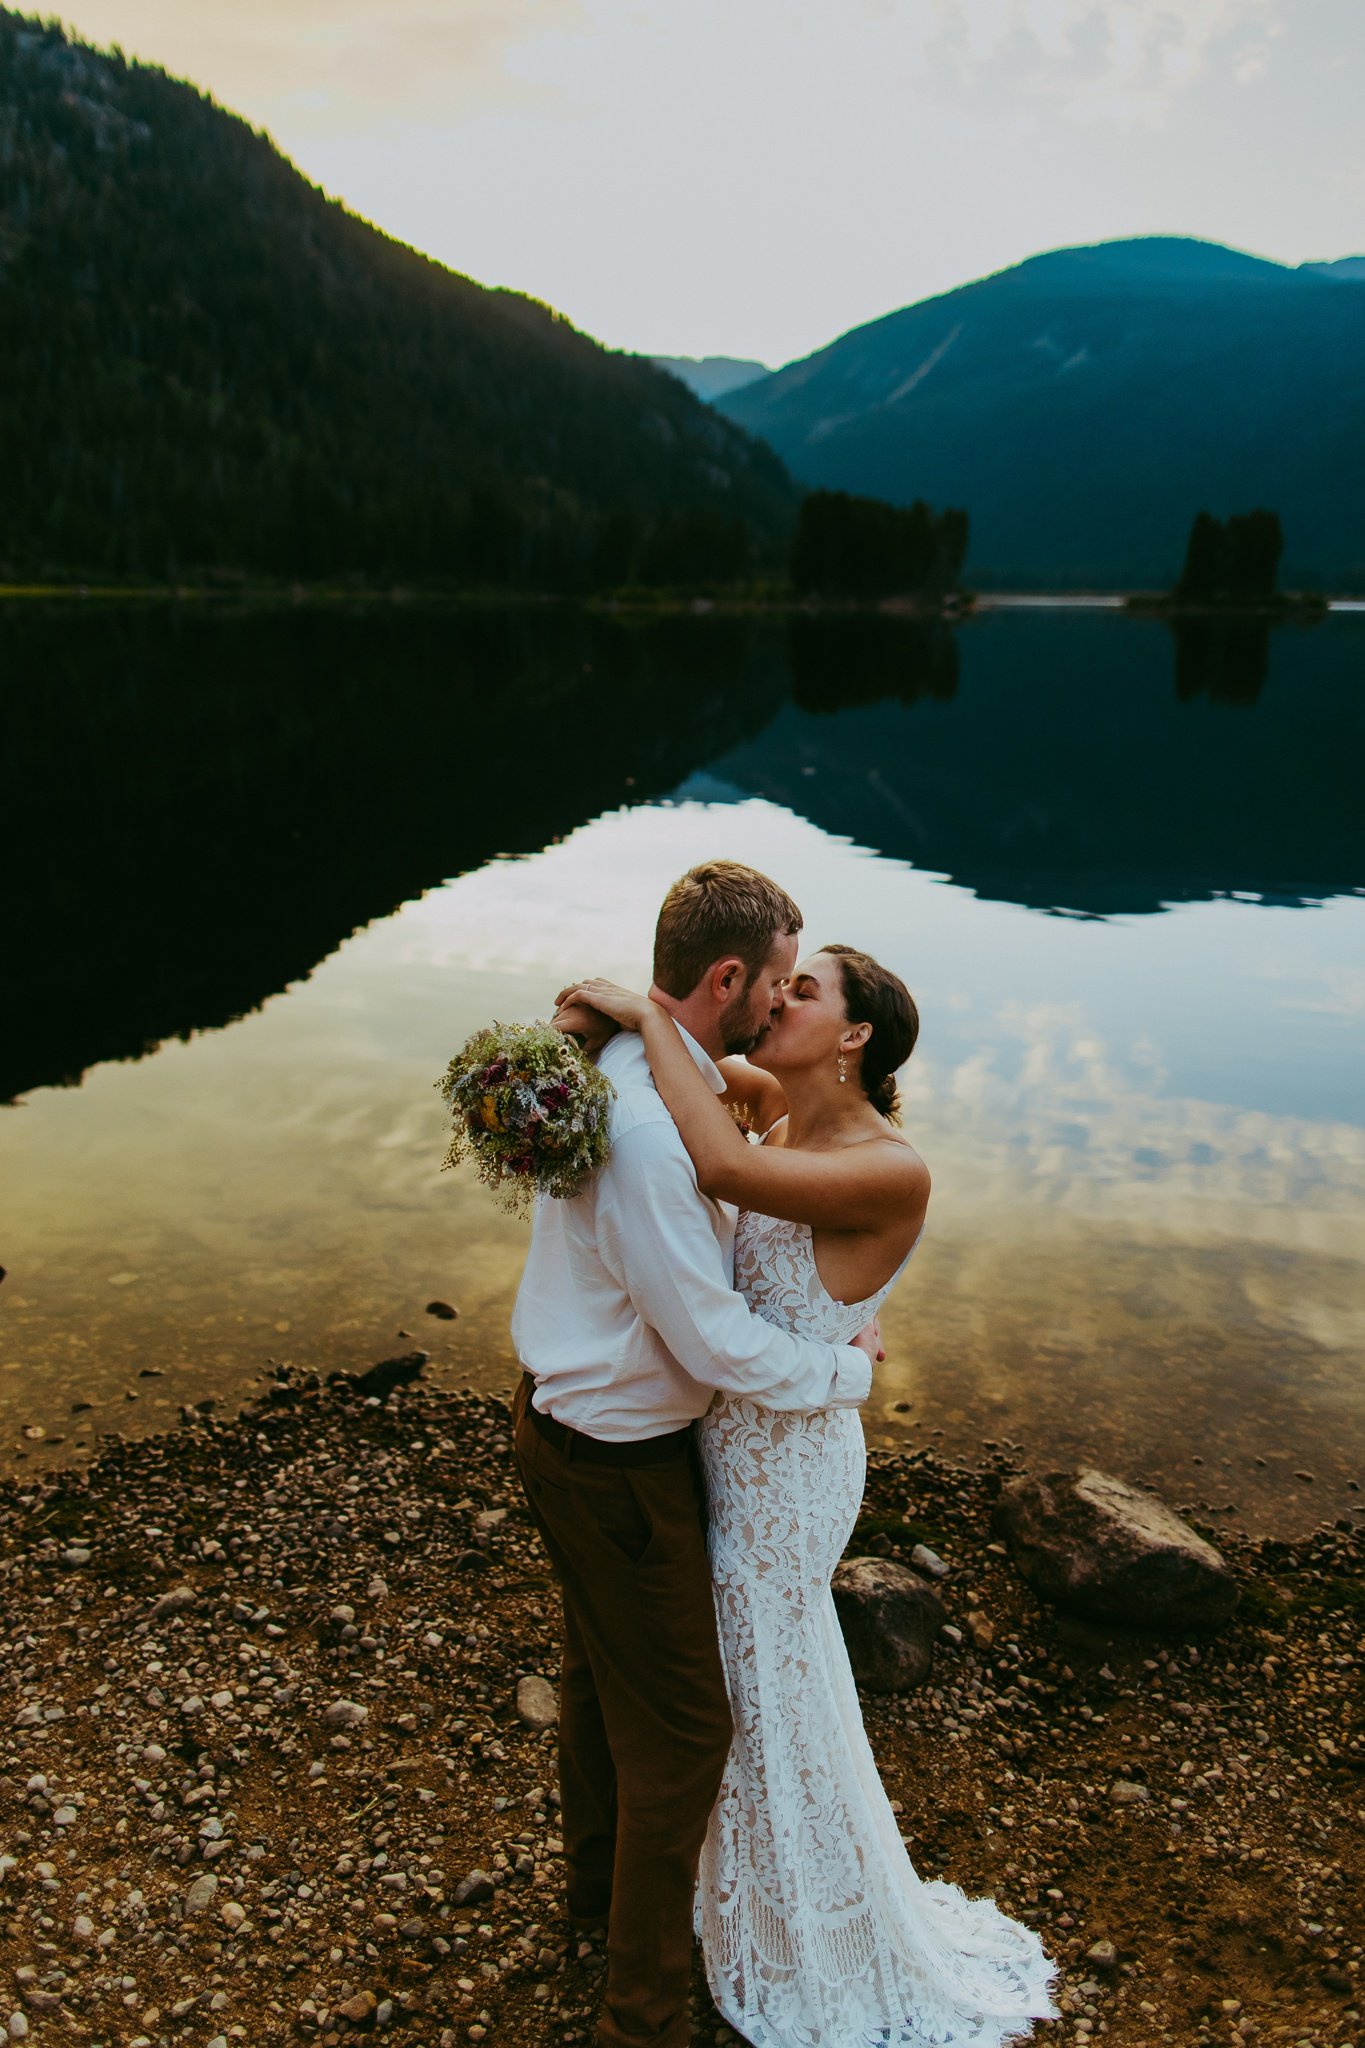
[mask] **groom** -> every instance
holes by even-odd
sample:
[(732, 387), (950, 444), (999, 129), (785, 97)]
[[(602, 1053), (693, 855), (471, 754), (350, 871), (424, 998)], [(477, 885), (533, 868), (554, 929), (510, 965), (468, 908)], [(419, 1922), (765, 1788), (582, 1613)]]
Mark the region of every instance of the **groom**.
[[(871, 1338), (847, 1348), (799, 1338), (754, 1316), (732, 1286), (734, 1212), (702, 1196), (681, 1138), (653, 1084), (639, 1036), (624, 1031), (607, 1042), (598, 1062), (615, 1086), (609, 1159), (580, 1196), (540, 1203), (511, 1329), (525, 1373), (514, 1402), (514, 1447), (524, 1492), (562, 1588), (564, 1624), (560, 1733), (560, 1772), (569, 1915), (581, 1927), (608, 1926), (608, 1971), (598, 2039), (604, 2048), (685, 2048), (697, 1861), (728, 1753), (732, 1725), (719, 1653), (706, 1546), (706, 1510), (690, 1430), (717, 1388), (789, 1412), (863, 1403), (870, 1389)], [(713, 860), (691, 870), (669, 889), (657, 921), (651, 995), (673, 1015), (701, 1072), (723, 1093), (717, 1058), (750, 1050), (766, 1030), (796, 960), (800, 911), (769, 878), (734, 862)]]

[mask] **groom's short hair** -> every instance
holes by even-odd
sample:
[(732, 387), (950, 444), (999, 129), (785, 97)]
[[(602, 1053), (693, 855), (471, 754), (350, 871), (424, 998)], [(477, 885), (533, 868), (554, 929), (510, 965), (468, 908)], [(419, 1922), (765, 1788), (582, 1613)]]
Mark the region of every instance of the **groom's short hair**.
[(715, 962), (730, 955), (745, 961), (746, 988), (751, 986), (770, 956), (776, 936), (799, 933), (803, 920), (793, 899), (767, 876), (745, 865), (729, 860), (710, 860), (691, 869), (670, 887), (659, 912), (654, 944), (653, 977), (656, 986), (678, 999), (688, 996)]

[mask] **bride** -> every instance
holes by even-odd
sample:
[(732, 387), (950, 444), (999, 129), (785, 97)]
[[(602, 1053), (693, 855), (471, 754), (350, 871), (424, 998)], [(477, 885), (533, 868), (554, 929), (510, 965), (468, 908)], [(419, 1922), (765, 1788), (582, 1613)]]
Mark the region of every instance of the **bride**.
[[(720, 1640), (736, 1732), (702, 1856), (695, 1911), (711, 1994), (723, 2018), (756, 2048), (996, 2048), (1028, 2037), (1033, 2018), (1054, 2018), (1051, 1964), (1035, 1932), (945, 1880), (918, 1877), (877, 1774), (831, 1595), (831, 1578), (859, 1514), (866, 1470), (862, 1424), (851, 1407), (794, 1415), (718, 1394), (697, 1428), (709, 1503), (709, 1540)], [(667, 1012), (647, 998), (594, 979), (560, 995), (640, 1033), (656, 1084), (682, 1135), (704, 1194), (739, 1206), (734, 1284), (761, 1316), (806, 1336), (845, 1343), (870, 1323), (918, 1244), (931, 1187), (927, 1167), (899, 1132), (895, 1074), (913, 1050), (919, 1017), (905, 985), (866, 954), (832, 944), (799, 964), (750, 1059), (724, 1062), (729, 1111), (709, 1088)], [(743, 1136), (737, 1118), (763, 1137), (757, 1146)]]

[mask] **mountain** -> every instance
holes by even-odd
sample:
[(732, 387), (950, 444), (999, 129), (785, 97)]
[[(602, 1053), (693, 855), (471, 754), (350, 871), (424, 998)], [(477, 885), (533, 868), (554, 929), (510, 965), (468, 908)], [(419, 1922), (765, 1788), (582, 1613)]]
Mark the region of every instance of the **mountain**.
[(973, 527), (967, 579), (981, 587), (1167, 588), (1176, 580), (1192, 516), (1202, 508), (1221, 516), (1263, 505), (1279, 512), (1288, 538), (1282, 579), (1290, 587), (1365, 588), (1365, 288), (1352, 278), (1281, 266), (1214, 244), (1179, 238), (1148, 238), (1052, 252), (851, 331), (821, 351), (719, 401), (723, 413), (771, 442), (803, 483), (892, 499), (965, 506)]
[(1300, 268), (1345, 281), (1365, 280), (1365, 254), (1337, 259), (1303, 264)]
[(650, 358), (660, 368), (676, 376), (703, 401), (711, 403), (730, 392), (742, 388), (771, 373), (767, 365), (754, 360), (715, 356), (701, 358), (657, 356)]
[(778, 459), (645, 359), (604, 349), (547, 306), (510, 292), (488, 290), (380, 234), (311, 185), (260, 135), (185, 82), (70, 39), (60, 27), (0, 9), (0, 431), (6, 470), (0, 498), (0, 574), (165, 575), (203, 569), (298, 578), (369, 577), (576, 588), (599, 581), (696, 579), (783, 560), (796, 496)]

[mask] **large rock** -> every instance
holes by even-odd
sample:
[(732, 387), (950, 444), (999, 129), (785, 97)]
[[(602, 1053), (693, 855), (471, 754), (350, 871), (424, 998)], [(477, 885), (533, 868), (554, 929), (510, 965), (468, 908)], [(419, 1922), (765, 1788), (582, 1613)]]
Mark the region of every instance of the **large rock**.
[(837, 1568), (833, 1582), (834, 1600), (855, 1678), (872, 1692), (899, 1693), (923, 1683), (932, 1669), (932, 1643), (947, 1617), (941, 1601), (928, 1583), (904, 1567), (876, 1558), (845, 1558)]
[(1166, 1635), (1214, 1629), (1227, 1622), (1239, 1599), (1237, 1584), (1220, 1554), (1159, 1499), (1093, 1467), (1016, 1479), (1003, 1486), (992, 1511), (992, 1531), (1006, 1542), (1017, 1570), (1036, 1592), (1056, 1604), (1099, 1620)]

